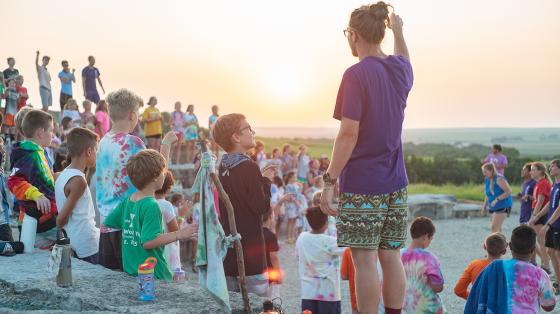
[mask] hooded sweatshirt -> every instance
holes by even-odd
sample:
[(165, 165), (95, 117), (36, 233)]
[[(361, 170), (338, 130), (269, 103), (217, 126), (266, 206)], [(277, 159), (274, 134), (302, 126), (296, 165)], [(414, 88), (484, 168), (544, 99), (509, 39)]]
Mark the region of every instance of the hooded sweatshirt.
[[(262, 216), (270, 211), (271, 183), (269, 179), (263, 176), (257, 164), (244, 154), (233, 154), (223, 155), (219, 170), (219, 179), (233, 206), (237, 230), (241, 237), (246, 275), (250, 276), (261, 275), (267, 271), (265, 243), (262, 231)], [(226, 276), (238, 276), (238, 270), (235, 249), (229, 248), (223, 264)], [(221, 210), (221, 221), (225, 234), (231, 234), (227, 210)], [(225, 205), (221, 199), (219, 209), (226, 209)]]
[[(44, 149), (33, 141), (23, 141), (14, 144), (12, 150), (10, 159), (13, 160), (12, 171), (8, 180), (8, 187), (17, 200), (21, 210), (28, 215), (37, 219), (38, 223), (37, 232), (43, 232), (53, 228), (56, 224), (56, 218), (57, 210), (54, 189), (54, 180), (51, 161), (47, 156)], [(49, 214), (42, 214), (37, 208), (35, 201), (42, 196), (44, 196), (51, 201), (51, 210)]]

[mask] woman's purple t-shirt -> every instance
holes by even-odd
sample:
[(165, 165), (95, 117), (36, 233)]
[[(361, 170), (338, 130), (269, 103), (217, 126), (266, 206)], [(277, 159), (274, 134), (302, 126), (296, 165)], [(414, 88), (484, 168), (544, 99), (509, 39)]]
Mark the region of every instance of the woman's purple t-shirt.
[(413, 73), (410, 61), (401, 56), (391, 56), (383, 58), (369, 56), (365, 58), (345, 71), (338, 93), (334, 114), (334, 118), (340, 120), (344, 117), (352, 120), (359, 121), (359, 133), (356, 145), (348, 162), (342, 172), (339, 180), (341, 192), (372, 195), (391, 193), (407, 186), (408, 180), (404, 163), (401, 135), (407, 98), (413, 82)]

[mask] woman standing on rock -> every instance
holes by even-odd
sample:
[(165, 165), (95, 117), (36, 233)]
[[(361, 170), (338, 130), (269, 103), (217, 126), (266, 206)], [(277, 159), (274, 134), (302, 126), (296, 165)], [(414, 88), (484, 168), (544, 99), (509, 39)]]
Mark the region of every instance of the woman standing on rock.
[(487, 209), (491, 214), (491, 225), (492, 233), (497, 232), (502, 233), (502, 226), (504, 221), (511, 211), (512, 204), (511, 189), (506, 179), (498, 173), (494, 164), (492, 163), (487, 163), (482, 166), (482, 172), (485, 178), (484, 180), (485, 186), (485, 199), (482, 211), (483, 214)]
[[(408, 181), (404, 164), (401, 137), (407, 98), (413, 82), (413, 73), (402, 29), (403, 23), (401, 18), (393, 13), (389, 16), (390, 5), (382, 2), (359, 7), (352, 12), (348, 26), (344, 31), (353, 56), (360, 60), (345, 71), (339, 89), (333, 117), (341, 122), (334, 146), (331, 163), (323, 178), (326, 183), (321, 198), (321, 208), (325, 214), (337, 216), (338, 245), (350, 247), (355, 268), (357, 306), (360, 313), (369, 314), (376, 313), (382, 292), (386, 314), (401, 313), (405, 291), (406, 280), (399, 249), (403, 247), (406, 238), (407, 216), (407, 189)], [(387, 28), (392, 29), (394, 36), (394, 55), (386, 55), (380, 47)], [(337, 210), (331, 206), (337, 179), (340, 185), (340, 199)], [(376, 267), (378, 257), (384, 276), (392, 279), (383, 282), (383, 288), (380, 287)]]

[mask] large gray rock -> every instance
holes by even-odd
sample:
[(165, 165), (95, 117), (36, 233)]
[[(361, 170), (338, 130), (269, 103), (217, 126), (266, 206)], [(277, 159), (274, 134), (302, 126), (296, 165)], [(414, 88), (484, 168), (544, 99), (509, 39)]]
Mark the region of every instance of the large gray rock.
[(453, 217), (453, 209), (457, 202), (456, 198), (452, 195), (434, 194), (416, 194), (408, 196), (409, 214), (409, 219), (411, 220), (420, 216), (425, 216), (434, 219), (447, 219)]
[[(0, 313), (17, 313), (31, 311), (35, 313), (72, 313), (83, 311), (92, 313), (101, 312), (132, 313), (221, 313), (220, 309), (207, 293), (195, 282), (172, 283), (157, 281), (156, 288), (157, 301), (153, 302), (142, 302), (137, 299), (137, 289), (136, 278), (124, 273), (111, 271), (100, 266), (90, 264), (76, 259), (72, 259), (73, 286), (69, 288), (61, 288), (57, 286), (53, 275), (46, 272), (47, 261), (50, 253), (45, 251), (18, 255), (11, 257), (0, 257)], [(230, 292), (230, 297), (233, 313), (243, 313), (243, 304), (240, 294)], [(252, 309), (258, 314), (262, 308), (262, 298), (251, 296)]]

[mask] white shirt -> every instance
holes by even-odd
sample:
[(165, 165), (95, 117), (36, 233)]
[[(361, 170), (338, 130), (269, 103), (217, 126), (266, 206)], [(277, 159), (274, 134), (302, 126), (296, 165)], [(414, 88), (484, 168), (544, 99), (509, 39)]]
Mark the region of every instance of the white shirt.
[[(91, 194), (88, 185), (82, 195), (78, 200), (69, 218), (67, 223), (64, 227), (70, 239), (70, 246), (76, 253), (79, 258), (84, 258), (98, 253), (99, 245), (99, 238), (100, 232), (95, 223), (95, 211)], [(85, 174), (77, 169), (67, 168), (60, 173), (55, 183), (55, 196), (57, 208), (61, 213), (67, 198), (64, 192), (64, 189), (70, 179), (74, 177), (79, 176), (85, 179)]]
[[(166, 258), (172, 271), (176, 270), (177, 268), (181, 269), (180, 254), (180, 249), (178, 241), (175, 241), (170, 243), (165, 246), (165, 250)], [(172, 204), (168, 201), (164, 199), (158, 199), (157, 201), (160, 207), (163, 219), (165, 233), (169, 232), (167, 225), (170, 222), (176, 217), (175, 211)]]
[(48, 71), (45, 66), (39, 66), (38, 71), (38, 73), (39, 85), (48, 89), (51, 90), (51, 84), (50, 86), (51, 78), (50, 74)]
[(296, 252), (298, 259), (299, 273), (301, 281), (301, 299), (325, 301), (340, 301), (340, 256), (343, 254), (344, 248), (338, 248), (336, 238), (323, 234), (314, 234), (307, 232), (303, 232), (298, 238), (296, 242)]
[(310, 157), (307, 155), (302, 155), (304, 156), (300, 156), (298, 160), (297, 177), (299, 178), (306, 179), (307, 177), (307, 173), (309, 169), (309, 167)]

